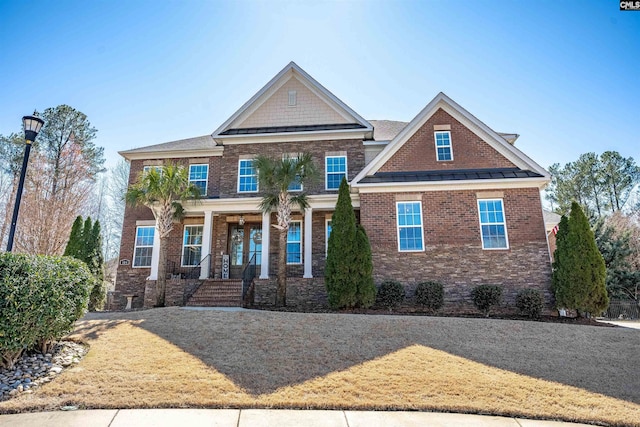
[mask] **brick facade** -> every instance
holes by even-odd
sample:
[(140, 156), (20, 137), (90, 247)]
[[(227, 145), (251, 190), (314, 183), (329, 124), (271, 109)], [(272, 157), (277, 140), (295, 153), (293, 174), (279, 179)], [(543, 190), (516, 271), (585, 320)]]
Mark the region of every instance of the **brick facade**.
[[(380, 168), (380, 172), (424, 171), (433, 170), (515, 167), (512, 162), (504, 157), (472, 131), (443, 110), (439, 108), (426, 122), (421, 128), (417, 130), (399, 150)], [(451, 141), (453, 156), (453, 161), (437, 161), (436, 156), (434, 130), (434, 125), (450, 125)]]

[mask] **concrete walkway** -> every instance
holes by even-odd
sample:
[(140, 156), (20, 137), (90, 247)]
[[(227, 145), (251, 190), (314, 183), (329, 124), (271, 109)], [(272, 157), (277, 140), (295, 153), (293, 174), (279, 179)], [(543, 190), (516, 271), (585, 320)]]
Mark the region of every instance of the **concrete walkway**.
[(42, 427), (163, 427), (167, 426), (214, 427), (350, 427), (475, 427), (592, 427), (585, 424), (579, 424), (492, 416), (444, 413), (416, 412), (331, 411), (313, 410), (274, 410), (252, 409), (243, 410), (231, 409), (125, 409), (121, 410), (84, 410), (0, 415), (0, 426), (25, 427), (37, 426)]

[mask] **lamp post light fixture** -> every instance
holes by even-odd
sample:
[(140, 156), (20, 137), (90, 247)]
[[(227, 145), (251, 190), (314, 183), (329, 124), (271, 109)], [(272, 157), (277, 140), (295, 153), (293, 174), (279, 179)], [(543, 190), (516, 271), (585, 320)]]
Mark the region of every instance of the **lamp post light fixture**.
[(23, 121), (26, 143), (22, 166), (16, 197), (7, 246), (7, 252), (11, 252), (12, 250), (21, 199), (31, 147), (44, 123), (42, 119), (35, 117), (36, 112), (33, 116), (23, 116)]

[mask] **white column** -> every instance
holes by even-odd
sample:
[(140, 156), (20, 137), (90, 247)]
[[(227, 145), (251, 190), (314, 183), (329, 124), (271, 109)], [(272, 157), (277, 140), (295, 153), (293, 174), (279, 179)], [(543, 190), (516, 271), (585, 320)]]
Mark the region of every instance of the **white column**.
[[(200, 279), (203, 280), (208, 278), (210, 273), (211, 257), (212, 230), (213, 212), (211, 211), (205, 211), (204, 214), (203, 240), (202, 244), (200, 272)], [(207, 260), (202, 261), (205, 257)]]
[(261, 268), (260, 279), (269, 279), (269, 266), (270, 238), (270, 220), (271, 214), (263, 212), (262, 217), (262, 251)]
[(305, 208), (304, 223), (304, 273), (303, 278), (313, 278), (312, 271), (312, 208)]
[(154, 233), (153, 247), (152, 251), (151, 270), (150, 275), (146, 280), (157, 280), (158, 274), (160, 244), (159, 231), (158, 223), (156, 219), (156, 223)]

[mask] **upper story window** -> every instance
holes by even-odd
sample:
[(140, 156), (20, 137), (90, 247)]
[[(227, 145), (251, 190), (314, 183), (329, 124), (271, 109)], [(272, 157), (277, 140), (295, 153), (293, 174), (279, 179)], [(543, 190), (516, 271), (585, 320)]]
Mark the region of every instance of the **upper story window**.
[(203, 225), (187, 225), (184, 227), (182, 261), (182, 266), (197, 266), (200, 262), (201, 258), (203, 235)]
[(202, 196), (207, 194), (208, 168), (208, 164), (193, 164), (189, 166), (189, 181), (199, 188)]
[(343, 155), (341, 156), (327, 156), (325, 159), (325, 164), (326, 178), (325, 176), (326, 188), (328, 190), (334, 190), (339, 189), (342, 179), (347, 177), (347, 157)]
[[(288, 187), (288, 191), (294, 192), (303, 190), (303, 186), (300, 180), (300, 176), (296, 176), (296, 180), (289, 185)], [(298, 159), (299, 157), (300, 156), (293, 154), (295, 155), (285, 155), (284, 154), (283, 159), (287, 159), (288, 158), (294, 160)]]
[(437, 156), (437, 161), (449, 161), (453, 160), (453, 157), (451, 141), (451, 136), (450, 131), (440, 131), (435, 133), (435, 140)]
[(288, 231), (287, 238), (287, 264), (302, 264), (302, 221), (291, 221)]
[(422, 219), (421, 202), (416, 201), (414, 202), (397, 202), (397, 222), (398, 244), (399, 251), (404, 252), (424, 251), (423, 238), (423, 230)]
[(482, 244), (483, 249), (508, 249), (508, 241), (505, 217), (502, 199), (479, 199), (478, 204)]
[(143, 166), (143, 173), (147, 173), (148, 172), (152, 169), (159, 173), (162, 173), (162, 166)]
[(136, 237), (134, 247), (133, 267), (150, 267), (151, 265), (153, 248), (153, 243), (155, 231), (155, 226), (139, 226), (136, 230)]
[(242, 193), (243, 192), (257, 192), (258, 188), (257, 171), (254, 166), (254, 159), (239, 159), (238, 186), (238, 192)]
[(291, 91), (288, 91), (288, 106), (296, 106), (297, 104), (297, 91), (293, 90), (289, 90)]

